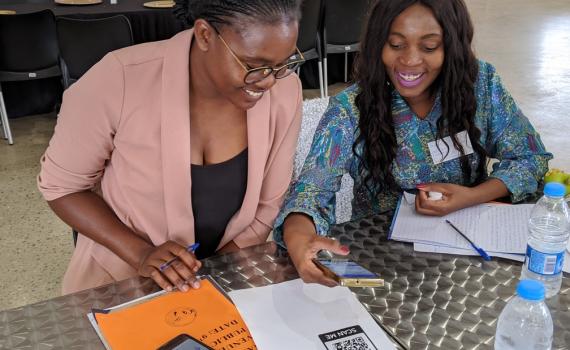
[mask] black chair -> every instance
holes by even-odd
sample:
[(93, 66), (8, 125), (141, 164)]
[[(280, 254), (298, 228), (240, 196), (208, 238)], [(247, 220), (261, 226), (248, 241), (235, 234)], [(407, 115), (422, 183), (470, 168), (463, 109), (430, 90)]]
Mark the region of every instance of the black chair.
[(353, 0), (349, 1), (343, 0), (326, 0), (324, 8), (323, 44), (324, 54), (324, 74), (325, 96), (328, 96), (327, 54), (344, 53), (345, 57), (344, 77), (345, 83), (348, 79), (348, 53), (359, 51), (361, 31), (369, 5), (369, 0)]
[(34, 13), (15, 15), (0, 15), (0, 115), (4, 133), (4, 138), (8, 140), (8, 144), (13, 144), (13, 140), (1, 87), (1, 82), (33, 80), (61, 76), (54, 14), (49, 9)]
[[(304, 0), (302, 6), (302, 17), (299, 26), (299, 33), (297, 42), (297, 46), (302, 53), (306, 60), (318, 59), (318, 66), (319, 84), (321, 97), (324, 97), (323, 68), (322, 63), (323, 59), (322, 50), (322, 43), (320, 34), (322, 26), (322, 17), (324, 1), (318, 0)], [(300, 67), (298, 73), (300, 73)]]
[(133, 36), (131, 26), (128, 18), (123, 15), (119, 15), (110, 17), (95, 19), (80, 19), (61, 17), (56, 18), (58, 40), (63, 74), (64, 86), (66, 89), (78, 79), (107, 53), (133, 44)]

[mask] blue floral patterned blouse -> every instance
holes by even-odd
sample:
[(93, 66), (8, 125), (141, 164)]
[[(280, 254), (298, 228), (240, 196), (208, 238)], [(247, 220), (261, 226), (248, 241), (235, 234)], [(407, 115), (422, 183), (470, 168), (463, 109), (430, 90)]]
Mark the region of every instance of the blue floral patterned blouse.
[[(310, 150), (298, 179), (292, 183), (280, 213), (275, 222), (274, 239), (282, 245), (282, 224), (287, 215), (294, 212), (304, 213), (312, 217), (319, 235), (326, 235), (330, 225), (335, 222), (335, 192), (339, 191), (342, 175), (348, 172), (354, 181), (354, 198), (352, 204), (352, 219), (395, 209), (401, 191), (385, 190), (374, 195), (362, 185), (366, 174), (361, 173), (360, 158), (353, 155), (353, 144), (357, 137), (359, 112), (354, 102), (359, 89), (356, 83), (330, 99), (328, 107), (320, 121), (314, 136)], [(481, 133), (480, 141), (490, 157), (498, 159), (488, 177), (500, 179), (508, 188), (513, 202), (521, 201), (536, 191), (540, 180), (548, 169), (548, 160), (552, 159), (552, 154), (547, 152), (538, 134), (503, 85), (492, 64), (480, 61), (479, 74), (476, 87), (477, 108), (475, 122)], [(392, 166), (392, 172), (397, 184), (403, 189), (415, 189), (416, 184), (435, 182), (468, 185), (473, 183), (479, 158), (475, 153), (468, 155), (473, 171), (470, 179), (464, 178), (458, 158), (434, 165), (427, 144), (435, 140), (436, 123), (441, 114), (441, 103), (438, 95), (429, 114), (423, 119), (418, 118), (411, 110), (403, 98), (394, 90), (392, 104), (393, 122), (398, 144), (397, 154)], [(355, 150), (362, 155), (362, 144)]]

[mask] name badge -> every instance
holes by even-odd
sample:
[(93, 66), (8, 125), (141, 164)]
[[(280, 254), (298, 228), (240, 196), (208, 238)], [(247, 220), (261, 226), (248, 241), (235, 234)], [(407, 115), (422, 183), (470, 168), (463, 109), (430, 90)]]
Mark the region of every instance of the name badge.
[[(443, 162), (455, 159), (461, 156), (460, 152), (454, 145), (452, 140), (449, 135), (441, 140), (433, 141), (428, 143), (428, 146), (432, 160), (433, 160), (434, 164), (439, 164)], [(459, 143), (463, 148), (465, 156), (473, 153), (472, 145), (468, 134), (466, 130), (464, 130), (456, 134), (457, 139)]]

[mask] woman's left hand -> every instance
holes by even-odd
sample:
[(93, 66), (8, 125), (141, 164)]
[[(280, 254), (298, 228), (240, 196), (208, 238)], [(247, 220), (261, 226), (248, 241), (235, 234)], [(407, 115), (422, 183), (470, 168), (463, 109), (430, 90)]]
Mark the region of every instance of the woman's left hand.
[[(455, 211), (477, 204), (475, 197), (475, 189), (468, 187), (454, 184), (442, 183), (430, 183), (430, 184), (417, 185), (418, 193), (416, 196), (415, 207), (417, 212), (425, 215), (436, 216), (443, 216)], [(439, 192), (443, 194), (443, 197), (439, 200), (430, 200), (428, 197), (428, 192)]]

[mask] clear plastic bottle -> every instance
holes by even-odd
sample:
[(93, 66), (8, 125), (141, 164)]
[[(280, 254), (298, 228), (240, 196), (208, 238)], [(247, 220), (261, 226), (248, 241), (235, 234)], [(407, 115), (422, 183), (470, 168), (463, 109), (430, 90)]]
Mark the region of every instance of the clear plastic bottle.
[(494, 346), (496, 350), (550, 350), (552, 346), (553, 336), (553, 321), (549, 310), (544, 301), (545, 289), (542, 283), (532, 280), (521, 280), (516, 288), (517, 296), (510, 300), (501, 313), (498, 320)]
[(564, 257), (569, 235), (569, 210), (564, 198), (565, 186), (559, 183), (547, 183), (544, 189), (544, 196), (537, 202), (532, 210), (528, 224), (529, 232), (525, 262), (521, 274), (521, 279), (533, 279), (543, 283), (546, 290), (546, 298), (556, 295), (560, 290), (562, 279), (562, 269), (564, 262)]

